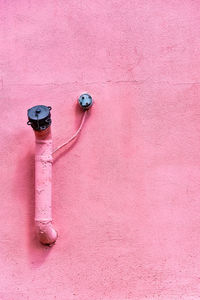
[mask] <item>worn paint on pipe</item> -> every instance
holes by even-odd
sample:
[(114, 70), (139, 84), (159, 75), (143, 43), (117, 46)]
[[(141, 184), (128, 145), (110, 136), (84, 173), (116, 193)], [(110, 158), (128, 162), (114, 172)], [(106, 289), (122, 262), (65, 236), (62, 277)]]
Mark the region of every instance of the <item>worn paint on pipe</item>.
[(35, 217), (36, 231), (39, 239), (42, 244), (51, 245), (55, 242), (57, 238), (57, 234), (56, 230), (52, 227), (52, 142), (51, 129), (50, 127), (43, 131), (39, 132), (35, 131)]

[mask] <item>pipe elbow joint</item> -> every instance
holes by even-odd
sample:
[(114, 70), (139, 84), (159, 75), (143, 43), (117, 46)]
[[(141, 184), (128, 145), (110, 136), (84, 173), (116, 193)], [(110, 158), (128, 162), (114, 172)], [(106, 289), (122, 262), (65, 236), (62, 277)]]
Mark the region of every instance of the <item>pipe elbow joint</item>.
[(56, 241), (58, 236), (57, 232), (54, 228), (51, 221), (46, 222), (44, 221), (36, 221), (36, 232), (39, 240), (43, 245), (47, 245), (49, 246), (53, 245)]

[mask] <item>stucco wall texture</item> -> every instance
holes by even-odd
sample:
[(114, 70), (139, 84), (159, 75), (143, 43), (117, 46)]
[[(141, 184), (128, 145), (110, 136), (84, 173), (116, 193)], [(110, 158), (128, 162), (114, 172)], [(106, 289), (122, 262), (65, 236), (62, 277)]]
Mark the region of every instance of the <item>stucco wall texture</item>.
[[(133, 300), (156, 299), (168, 300), (181, 299), (189, 300), (200, 299), (200, 2), (189, 0), (134, 0), (110, 0), (60, 1), (19, 0), (15, 1), (1, 0), (0, 5), (0, 125), (1, 129), (0, 162), (1, 166), (0, 187), (0, 300), (54, 300)], [(52, 128), (54, 148), (71, 136), (79, 125), (82, 115), (75, 100), (84, 91), (91, 93), (95, 102), (78, 141), (56, 156), (53, 167), (53, 211), (54, 223), (59, 235), (56, 245), (50, 248), (39, 244), (34, 234), (34, 135), (31, 128), (27, 126), (27, 109), (34, 105), (41, 104), (52, 106)]]

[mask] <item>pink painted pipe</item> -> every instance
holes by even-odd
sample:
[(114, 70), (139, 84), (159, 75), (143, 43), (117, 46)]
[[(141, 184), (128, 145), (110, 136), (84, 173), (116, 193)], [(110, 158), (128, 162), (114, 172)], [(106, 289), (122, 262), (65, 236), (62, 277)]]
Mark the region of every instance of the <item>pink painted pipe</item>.
[(46, 245), (50, 245), (54, 244), (57, 238), (57, 233), (52, 224), (52, 188), (51, 190), (52, 182), (52, 154), (59, 150), (68, 144), (76, 138), (80, 133), (85, 121), (87, 111), (92, 104), (92, 99), (90, 95), (86, 94), (82, 94), (79, 98), (79, 103), (84, 110), (83, 118), (79, 127), (75, 134), (69, 139), (64, 143), (58, 147), (53, 151), (52, 150), (51, 121), (51, 116), (50, 112), (51, 108), (43, 105), (35, 106), (28, 110), (28, 118), (29, 120), (27, 124), (32, 126), (34, 130), (35, 134), (35, 217), (36, 231), (39, 239), (41, 243)]
[(52, 224), (52, 170), (52, 144), (51, 129), (50, 127), (43, 131), (35, 131), (35, 217), (36, 231), (39, 239), (42, 244), (51, 245), (56, 241), (57, 237), (57, 233)]
[(37, 105), (28, 110), (28, 120), (29, 120), (27, 124), (32, 126), (35, 134), (35, 218), (36, 230), (39, 241), (43, 244), (47, 245), (51, 245), (56, 242), (57, 237), (57, 233), (52, 224), (52, 147), (51, 124), (51, 107), (42, 105)]

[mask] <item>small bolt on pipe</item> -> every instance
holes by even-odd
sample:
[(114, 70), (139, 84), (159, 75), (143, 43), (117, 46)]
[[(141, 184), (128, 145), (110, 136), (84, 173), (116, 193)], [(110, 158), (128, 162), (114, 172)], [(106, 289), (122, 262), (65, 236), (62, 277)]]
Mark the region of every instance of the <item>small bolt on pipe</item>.
[(82, 120), (80, 125), (78, 129), (74, 135), (64, 143), (58, 147), (53, 151), (52, 148), (51, 123), (51, 106), (38, 105), (28, 109), (28, 120), (27, 124), (33, 128), (35, 135), (35, 217), (36, 233), (40, 242), (45, 245), (53, 245), (56, 241), (58, 236), (57, 232), (53, 226), (52, 221), (52, 166), (53, 160), (52, 156), (55, 152), (59, 150), (74, 140), (79, 135), (84, 124), (86, 116), (88, 109), (92, 106), (93, 102), (92, 98), (89, 94), (85, 93), (80, 96), (78, 100), (79, 104), (84, 112)]

